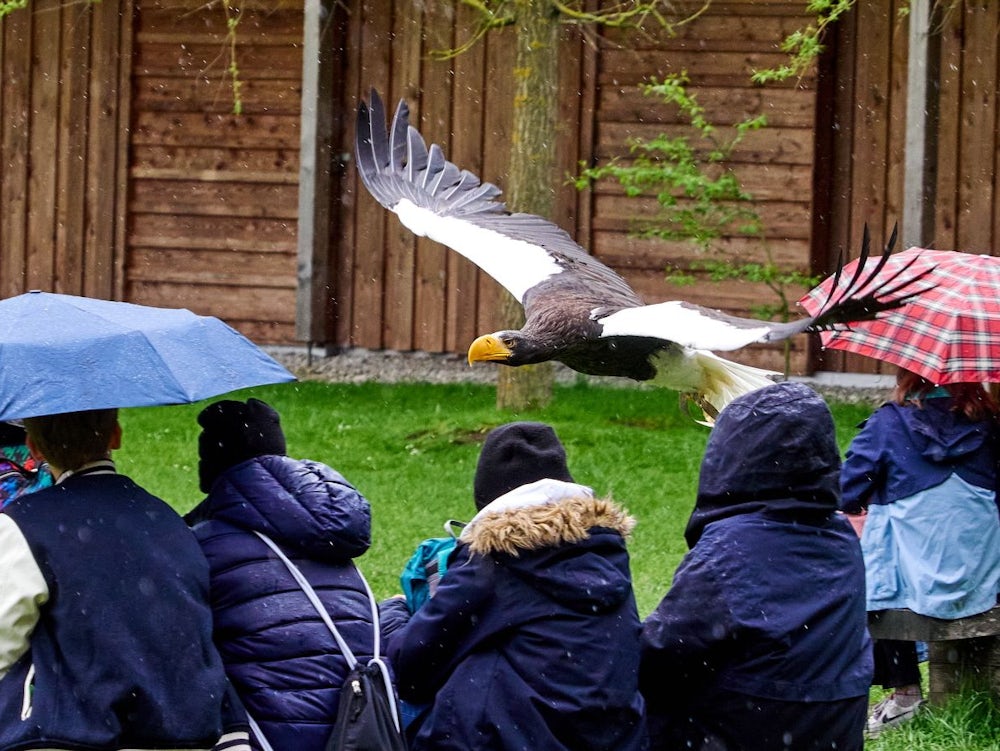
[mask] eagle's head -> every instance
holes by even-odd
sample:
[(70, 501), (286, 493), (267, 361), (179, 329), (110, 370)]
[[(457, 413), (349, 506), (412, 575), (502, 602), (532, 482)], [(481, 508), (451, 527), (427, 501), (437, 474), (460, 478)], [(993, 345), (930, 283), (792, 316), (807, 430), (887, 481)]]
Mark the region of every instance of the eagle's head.
[(470, 365), (476, 362), (496, 362), (511, 366), (517, 366), (540, 363), (552, 359), (552, 348), (543, 345), (540, 341), (517, 330), (505, 330), (481, 336), (472, 342), (468, 351), (468, 361)]

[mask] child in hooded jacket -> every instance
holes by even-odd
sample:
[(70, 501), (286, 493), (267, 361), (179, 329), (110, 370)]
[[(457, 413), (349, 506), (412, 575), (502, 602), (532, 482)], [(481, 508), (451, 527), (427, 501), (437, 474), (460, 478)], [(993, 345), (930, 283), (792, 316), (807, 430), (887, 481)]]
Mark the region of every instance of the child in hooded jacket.
[[(334, 728), (340, 694), (349, 668), (331, 633), (291, 575), (254, 531), (269, 536), (303, 572), (356, 657), (364, 663), (373, 655), (373, 615), (365, 584), (352, 562), (370, 547), (370, 508), (367, 499), (339, 473), (322, 463), (289, 458), (278, 412), (263, 401), (252, 398), (245, 402), (225, 400), (208, 405), (199, 415), (199, 481), (207, 497), (187, 516), (210, 566), (210, 598), (214, 616), (214, 638), (229, 677), (248, 711), (274, 751), (322, 751)], [(260, 748), (260, 739), (253, 737), (255, 748)]]
[(473, 491), (478, 512), (464, 529), (435, 593), (412, 617), (402, 597), (383, 602), (383, 622), (401, 699), (431, 707), (410, 729), (413, 751), (591, 750), (636, 751), (643, 746), (642, 701), (637, 685), (640, 624), (633, 595), (625, 540), (634, 523), (623, 509), (575, 482), (569, 472), (564, 449), (549, 425), (520, 422), (498, 427), (487, 436), (477, 467)]
[(662, 602), (644, 623), (640, 674), (653, 751), (861, 751), (872, 666), (864, 598), (865, 573), (858, 538), (843, 514), (838, 513), (840, 458), (832, 417), (824, 401), (805, 385), (785, 381), (735, 398), (720, 414), (710, 436), (701, 467), (696, 504), (684, 533), (689, 547)]

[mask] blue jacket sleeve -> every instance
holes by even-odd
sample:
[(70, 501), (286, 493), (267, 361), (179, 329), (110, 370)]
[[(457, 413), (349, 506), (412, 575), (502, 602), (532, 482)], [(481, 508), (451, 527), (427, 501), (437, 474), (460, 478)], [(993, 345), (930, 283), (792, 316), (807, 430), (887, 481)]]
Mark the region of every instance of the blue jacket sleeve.
[(405, 599), (397, 596), (383, 600), (379, 605), (380, 627), (383, 643), (388, 643), (390, 637), (406, 625), (411, 616)]
[(848, 513), (860, 513), (867, 508), (870, 498), (884, 486), (884, 474), (886, 470), (884, 460), (885, 433), (888, 428), (883, 411), (876, 411), (863, 425), (859, 433), (853, 440), (847, 450), (840, 477), (841, 495), (840, 509)]
[(467, 546), (460, 545), (453, 555), (446, 576), (442, 578), (436, 592), (410, 619), (406, 626), (388, 635), (387, 654), (392, 664), (401, 698), (414, 702), (429, 702), (456, 665), (485, 636), (476, 631), (478, 615), (492, 599), (493, 591), (492, 560), (470, 556)]

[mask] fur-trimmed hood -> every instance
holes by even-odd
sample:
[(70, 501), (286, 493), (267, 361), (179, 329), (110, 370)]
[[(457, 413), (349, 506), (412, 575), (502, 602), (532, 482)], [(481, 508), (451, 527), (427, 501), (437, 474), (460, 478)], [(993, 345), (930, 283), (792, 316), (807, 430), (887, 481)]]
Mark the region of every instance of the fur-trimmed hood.
[(626, 511), (610, 500), (595, 498), (591, 489), (578, 484), (552, 480), (542, 480), (520, 487), (497, 499), (482, 509), (464, 529), (461, 538), (473, 554), (488, 556), (548, 596), (581, 611), (595, 611), (617, 606), (632, 591), (625, 540), (636, 522)]

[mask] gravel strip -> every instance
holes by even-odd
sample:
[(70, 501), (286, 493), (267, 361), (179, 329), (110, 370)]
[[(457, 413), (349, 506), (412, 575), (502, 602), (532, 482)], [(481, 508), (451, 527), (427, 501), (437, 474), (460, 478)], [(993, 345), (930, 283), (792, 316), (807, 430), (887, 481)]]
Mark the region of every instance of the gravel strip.
[[(431, 383), (475, 383), (495, 385), (499, 366), (485, 364), (471, 366), (458, 354), (351, 349), (332, 355), (308, 351), (303, 348), (269, 348), (269, 353), (302, 380), (319, 380), (349, 383), (377, 382), (386, 383), (418, 382)], [(860, 376), (849, 374), (822, 374), (815, 378), (793, 378), (813, 387), (828, 400), (877, 406), (885, 400), (891, 388), (892, 378)], [(569, 384), (582, 382), (625, 388), (646, 388), (627, 379), (588, 376), (577, 373), (559, 363), (553, 363), (556, 383)]]

